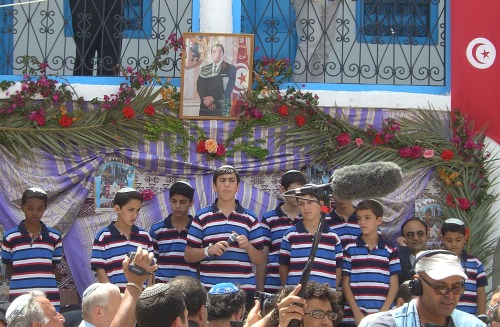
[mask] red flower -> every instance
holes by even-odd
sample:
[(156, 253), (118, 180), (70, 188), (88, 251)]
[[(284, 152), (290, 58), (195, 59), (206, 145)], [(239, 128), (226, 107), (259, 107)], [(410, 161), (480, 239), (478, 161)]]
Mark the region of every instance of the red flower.
[(196, 152), (199, 153), (206, 153), (207, 151), (205, 145), (205, 140), (199, 140), (199, 144), (198, 142)]
[(418, 158), (422, 155), (423, 151), (422, 147), (421, 147), (417, 145), (411, 147), (411, 158), (415, 158), (414, 159)]
[(297, 117), (296, 115), (295, 121), (298, 126), (301, 127), (306, 123), (306, 119), (302, 115), (298, 115)]
[(154, 195), (154, 191), (150, 189), (145, 189), (139, 193), (142, 195), (144, 201), (148, 201), (152, 199), (153, 199)]
[(446, 201), (447, 205), (453, 208), (457, 207), (456, 206), (455, 202), (453, 198), (452, 194), (448, 194), (446, 198)]
[(383, 144), (385, 143), (385, 139), (380, 135), (382, 134), (377, 133), (374, 139), (373, 144), (377, 145), (378, 143), (378, 145)]
[(460, 209), (464, 211), (470, 208), (471, 204), (469, 200), (466, 198), (457, 198)]
[(443, 150), (442, 155), (441, 153), (441, 158), (446, 161), (448, 161), (452, 159), (453, 159), (454, 155), (453, 151), (451, 150)]
[(343, 146), (349, 144), (351, 141), (350, 137), (348, 133), (341, 133), (341, 134), (337, 136), (337, 141), (339, 145), (339, 146)]
[(127, 106), (123, 108), (122, 113), (123, 111), (123, 116), (127, 119), (131, 119), (135, 116), (135, 112), (132, 107)]
[(151, 104), (149, 104), (144, 110), (144, 112), (145, 114), (150, 116), (154, 116), (155, 113), (155, 109), (153, 105)]
[(58, 122), (61, 127), (69, 127), (71, 126), (73, 122), (72, 118), (66, 115), (63, 115), (59, 120)]
[(286, 105), (282, 105), (279, 109), (278, 111), (279, 115), (284, 117), (288, 115), (288, 107)]
[(399, 155), (404, 158), (410, 158), (412, 154), (412, 151), (410, 147), (406, 146), (407, 147), (400, 148), (399, 151)]
[(217, 148), (216, 155), (218, 156), (222, 156), (226, 153), (226, 149), (225, 149), (224, 145), (219, 143)]

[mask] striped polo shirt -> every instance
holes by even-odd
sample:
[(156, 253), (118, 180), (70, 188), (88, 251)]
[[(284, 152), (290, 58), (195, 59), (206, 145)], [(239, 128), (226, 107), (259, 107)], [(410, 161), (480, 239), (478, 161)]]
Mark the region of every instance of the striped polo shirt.
[(475, 315), (479, 314), (477, 311), (477, 287), (486, 287), (488, 284), (486, 275), (481, 261), (476, 257), (468, 254), (464, 251), (461, 256), (462, 260), (462, 264), (468, 277), (465, 283), (465, 292), (461, 296), (458, 304), (456, 309)]
[(327, 216), (326, 221), (339, 237), (342, 243), (343, 250), (348, 243), (355, 240), (361, 234), (361, 230), (358, 223), (356, 212), (355, 212), (349, 217), (347, 221), (342, 217), (336, 213), (335, 209), (330, 212), (331, 213)]
[[(360, 310), (365, 314), (369, 314), (379, 312), (385, 301), (389, 290), (391, 276), (399, 274), (400, 270), (400, 265), (399, 256), (396, 248), (389, 244), (380, 236), (378, 244), (374, 249), (370, 250), (360, 235), (356, 240), (348, 244), (344, 250), (343, 272), (343, 276), (350, 276), (350, 287)], [(355, 322), (352, 310), (346, 303), (344, 307), (344, 315), (343, 322)]]
[(62, 249), (62, 241), (60, 232), (47, 226), (41, 221), (41, 232), (37, 238), (33, 240), (25, 226), (24, 227), (24, 219), (18, 226), (5, 232), (2, 245), (2, 262), (8, 265), (12, 265), (12, 276), (10, 284), (9, 301), (13, 301), (18, 296), (34, 289), (38, 289), (46, 293), (47, 297), (59, 312), (60, 300), (58, 285), (55, 277), (53, 265), (61, 263)]
[(275, 292), (281, 289), (281, 284), (279, 272), (279, 254), (281, 247), (282, 238), (286, 231), (291, 227), (302, 217), (298, 216), (293, 220), (284, 213), (280, 207), (284, 204), (280, 202), (275, 209), (265, 213), (261, 220), (262, 227), (264, 228), (266, 246), (269, 246), (269, 256), (266, 271), (265, 292)]
[(133, 224), (129, 240), (115, 228), (115, 222), (112, 223), (98, 232), (93, 243), (91, 259), (91, 269), (95, 271), (99, 268), (104, 269), (111, 283), (117, 285), (124, 292), (127, 280), (123, 272), (122, 263), (128, 252), (136, 252), (138, 246), (151, 252), (154, 250), (153, 243), (149, 233)]
[(188, 263), (184, 260), (184, 256), (186, 245), (186, 239), (193, 217), (189, 216), (191, 220), (187, 226), (179, 232), (175, 228), (172, 224), (172, 213), (168, 217), (152, 226), (149, 233), (153, 241), (154, 245), (155, 254), (159, 267), (156, 273), (156, 282), (161, 282), (166, 283), (177, 276), (189, 276), (195, 278), (197, 277), (197, 264)]
[[(313, 234), (310, 234), (304, 226), (303, 221), (299, 221), (296, 225), (287, 230), (281, 243), (281, 249), (279, 255), (279, 261), (280, 265), (288, 266), (289, 270), (286, 282), (287, 286), (299, 284), (305, 266), (308, 260), (313, 242)], [(341, 268), (343, 256), (341, 242), (338, 236), (326, 223), (323, 228), (322, 235), (318, 247), (309, 279), (311, 281), (315, 281), (319, 283), (328, 283), (332, 288), (336, 288), (336, 267)]]
[[(258, 250), (262, 250), (264, 245), (263, 229), (260, 224), (255, 214), (251, 211), (242, 207), (236, 199), (236, 209), (227, 217), (217, 208), (217, 199), (213, 204), (200, 210), (193, 219), (187, 238), (187, 246), (195, 248), (204, 248), (220, 241), (226, 241), (233, 231), (241, 235), (245, 235), (253, 246)], [(200, 263), (200, 280), (205, 287), (211, 287), (218, 283), (230, 281), (239, 285), (241, 289), (253, 291), (256, 286), (256, 279), (252, 268), (252, 264), (249, 256), (245, 249), (239, 248), (238, 244), (232, 244), (223, 255), (204, 259)]]

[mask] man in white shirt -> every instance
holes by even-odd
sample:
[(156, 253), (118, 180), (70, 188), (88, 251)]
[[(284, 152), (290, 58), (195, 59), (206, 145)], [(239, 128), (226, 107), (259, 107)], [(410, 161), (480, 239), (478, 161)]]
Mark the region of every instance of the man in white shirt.
[(114, 318), (121, 303), (122, 299), (119, 288), (117, 286), (110, 283), (93, 283), (83, 292), (82, 309), (83, 320), (79, 326), (80, 327), (109, 327)]

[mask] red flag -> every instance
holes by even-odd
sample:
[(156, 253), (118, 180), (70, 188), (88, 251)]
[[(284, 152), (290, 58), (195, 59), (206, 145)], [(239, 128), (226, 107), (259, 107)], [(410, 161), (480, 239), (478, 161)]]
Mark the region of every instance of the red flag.
[(241, 109), (242, 101), (241, 103), (242, 94), (247, 91), (249, 79), (249, 75), (248, 62), (249, 64), (248, 50), (246, 42), (246, 37), (240, 37), (239, 40), (237, 56), (237, 69), (236, 80), (233, 93), (232, 94), (231, 116), (236, 117), (241, 113)]
[(498, 16), (500, 12), (500, 1), (496, 0), (470, 1), (460, 0), (450, 1), (452, 26), (451, 51), (452, 56), (451, 67), (451, 103), (453, 109), (458, 109), (471, 120), (475, 121), (475, 130), (489, 124), (485, 134), (500, 144), (500, 83), (500, 63), (496, 58), (496, 48), (500, 47), (500, 28), (498, 28)]

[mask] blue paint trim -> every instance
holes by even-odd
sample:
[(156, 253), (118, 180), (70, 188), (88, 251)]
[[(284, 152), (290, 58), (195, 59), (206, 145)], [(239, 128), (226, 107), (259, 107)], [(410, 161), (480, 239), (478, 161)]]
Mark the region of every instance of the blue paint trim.
[[(445, 37), (447, 41), (445, 47), (445, 61), (446, 59), (445, 68), (447, 73), (445, 75), (445, 86), (447, 89), (447, 93), (451, 95), (451, 78), (452, 74), (451, 67), (451, 61), (453, 60), (451, 52), (451, 43), (452, 45), (451, 34), (452, 19), (451, 14), (451, 0), (445, 0), (446, 10), (445, 12), (446, 18), (445, 17), (446, 25)], [(457, 2), (454, 3), (457, 4)], [(461, 54), (456, 54), (459, 55)]]
[(233, 25), (233, 33), (241, 33), (241, 27), (242, 7), (242, 2), (237, 0), (232, 0), (232, 5)]
[(200, 30), (200, 23), (199, 19), (200, 19), (199, 15), (200, 11), (200, 4), (199, 0), (193, 0), (192, 3), (192, 24), (191, 31), (194, 32), (199, 32)]
[[(48, 76), (50, 78), (59, 82), (59, 83), (74, 84), (99, 85), (113, 85), (118, 86), (122, 83), (128, 82), (124, 77), (99, 77), (77, 76), (68, 76), (64, 77), (54, 76)], [(0, 80), (19, 82), (23, 81), (23, 77), (19, 75), (0, 75)], [(180, 78), (170, 78), (170, 84), (177, 87), (181, 87)], [(162, 81), (165, 82), (167, 78), (162, 78)]]
[(396, 85), (370, 85), (348, 84), (337, 84), (315, 83), (286, 83), (281, 87), (284, 89), (291, 87), (299, 88), (303, 90), (314, 90), (358, 92), (365, 91), (378, 91), (401, 92), (424, 94), (447, 95), (449, 92), (449, 88), (445, 86), (418, 86)]

